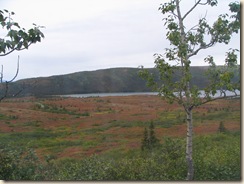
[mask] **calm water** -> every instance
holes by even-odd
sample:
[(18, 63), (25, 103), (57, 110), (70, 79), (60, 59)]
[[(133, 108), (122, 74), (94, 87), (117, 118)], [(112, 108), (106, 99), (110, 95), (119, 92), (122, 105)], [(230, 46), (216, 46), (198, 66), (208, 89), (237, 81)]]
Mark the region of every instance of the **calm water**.
[(125, 96), (140, 95), (156, 95), (159, 93), (153, 92), (123, 92), (121, 93), (97, 93), (81, 94), (76, 94), (62, 95), (59, 96), (63, 97), (72, 97), (79, 98), (94, 97), (99, 97), (114, 96)]
[[(123, 92), (121, 93), (96, 93), (80, 94), (76, 94), (62, 95), (59, 96), (63, 97), (71, 97), (78, 98), (95, 97), (99, 97), (116, 96), (124, 96), (141, 95), (156, 95), (159, 93), (155, 92)], [(236, 95), (232, 92), (228, 91), (226, 92), (227, 96), (229, 96)], [(220, 91), (217, 91), (217, 94), (214, 96), (216, 97), (220, 96)], [(201, 91), (201, 95), (199, 96), (204, 97), (204, 93), (205, 92)], [(240, 91), (237, 91), (237, 94), (240, 94)]]

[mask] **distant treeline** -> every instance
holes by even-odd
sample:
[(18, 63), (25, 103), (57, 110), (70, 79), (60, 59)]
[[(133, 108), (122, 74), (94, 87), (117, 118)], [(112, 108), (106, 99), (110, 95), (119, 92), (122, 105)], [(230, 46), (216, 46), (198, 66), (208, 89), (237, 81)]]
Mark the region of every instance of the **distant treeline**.
[[(15, 96), (18, 92), (18, 96), (38, 96), (55, 95), (74, 94), (97, 93), (127, 92), (151, 92), (152, 90), (146, 86), (146, 81), (139, 77), (138, 73), (140, 69), (138, 68), (113, 68), (109, 69), (104, 69), (93, 71), (86, 71), (69, 74), (65, 75), (61, 75), (46, 77), (33, 78), (20, 80), (10, 84), (8, 87), (8, 97)], [(209, 83), (205, 75), (205, 73), (208, 67), (204, 66), (196, 66), (191, 68), (192, 78), (191, 85), (196, 85), (202, 89)], [(159, 81), (158, 73), (155, 68), (150, 68), (149, 71), (155, 75), (155, 79)], [(4, 84), (1, 85), (0, 93), (4, 93)], [(235, 80), (237, 80), (241, 77), (235, 75)], [(178, 78), (176, 74), (175, 81)]]

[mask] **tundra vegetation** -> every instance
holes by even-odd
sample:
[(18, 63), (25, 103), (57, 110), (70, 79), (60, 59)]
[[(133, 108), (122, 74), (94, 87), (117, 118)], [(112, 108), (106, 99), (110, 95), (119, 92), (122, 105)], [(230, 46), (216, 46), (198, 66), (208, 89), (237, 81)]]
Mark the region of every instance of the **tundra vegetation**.
[[(4, 99), (1, 103), (0, 123), (1, 129), (0, 140), (0, 178), (7, 180), (119, 180), (152, 180), (156, 181), (163, 180), (185, 180), (185, 174), (187, 170), (187, 164), (185, 158), (185, 132), (186, 128), (184, 112), (178, 103), (168, 104), (158, 96), (137, 96), (109, 97), (71, 98), (20, 98)], [(240, 98), (214, 101), (195, 108), (194, 125), (195, 138), (193, 140), (193, 158), (195, 162), (195, 175), (194, 180), (216, 180), (235, 181), (241, 179), (240, 144)]]

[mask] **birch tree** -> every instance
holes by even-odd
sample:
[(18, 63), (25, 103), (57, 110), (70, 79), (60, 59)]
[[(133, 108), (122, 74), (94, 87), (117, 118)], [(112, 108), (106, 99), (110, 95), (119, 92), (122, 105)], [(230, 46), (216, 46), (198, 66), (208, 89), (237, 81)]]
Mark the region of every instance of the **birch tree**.
[[(194, 108), (203, 104), (216, 100), (229, 97), (238, 96), (237, 90), (240, 90), (240, 81), (235, 81), (233, 80), (235, 73), (240, 72), (240, 69), (238, 65), (238, 54), (239, 50), (231, 48), (225, 53), (226, 58), (223, 62), (223, 66), (217, 66), (213, 56), (210, 55), (206, 56), (204, 60), (209, 67), (206, 73), (209, 83), (203, 90), (205, 94), (201, 94), (200, 89), (196, 86), (192, 85), (192, 76), (190, 70), (192, 63), (192, 57), (198, 54), (202, 51), (215, 46), (217, 44), (229, 44), (232, 35), (239, 32), (240, 26), (240, 3), (236, 2), (229, 4), (229, 14), (225, 13), (218, 16), (212, 25), (209, 23), (206, 15), (199, 19), (196, 25), (187, 26), (186, 19), (196, 19), (196, 17), (192, 17), (192, 14), (196, 8), (201, 6), (211, 8), (218, 5), (222, 1), (212, 0), (192, 0), (192, 6), (186, 11), (182, 12), (182, 3), (190, 0), (172, 0), (160, 5), (159, 9), (166, 17), (163, 19), (167, 32), (166, 36), (170, 43), (171, 48), (166, 48), (164, 54), (155, 54), (155, 68), (157, 68), (159, 72), (160, 83), (155, 81), (155, 76), (142, 67), (140, 75), (147, 80), (147, 84), (150, 86), (162, 96), (166, 100), (170, 103), (176, 102), (184, 108), (186, 115), (187, 132), (186, 133), (186, 151), (187, 173), (186, 180), (194, 180), (194, 167), (192, 155), (193, 147), (193, 117), (192, 113)], [(232, 96), (227, 96), (226, 91), (234, 92)], [(220, 90), (220, 96), (216, 96), (218, 90)], [(177, 77), (178, 81), (175, 81), (176, 75)]]

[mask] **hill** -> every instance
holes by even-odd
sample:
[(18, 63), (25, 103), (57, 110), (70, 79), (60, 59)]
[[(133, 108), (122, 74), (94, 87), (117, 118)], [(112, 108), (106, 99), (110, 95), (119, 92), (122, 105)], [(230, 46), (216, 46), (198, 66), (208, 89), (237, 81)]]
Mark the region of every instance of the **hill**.
[[(149, 92), (152, 90), (146, 86), (146, 81), (138, 76), (139, 68), (112, 68), (110, 69), (104, 69), (93, 71), (86, 71), (69, 74), (46, 77), (32, 78), (20, 80), (10, 84), (9, 87), (9, 96), (14, 96), (17, 92), (21, 91), (20, 96), (36, 96), (55, 95), (74, 94), (97, 93), (127, 92)], [(208, 83), (207, 79), (204, 77), (204, 73), (208, 67), (196, 67), (191, 67), (191, 72), (193, 76), (192, 84), (196, 85), (202, 88)], [(157, 70), (154, 68), (150, 68), (149, 71), (157, 76)], [(3, 90), (0, 91), (3, 92)]]

